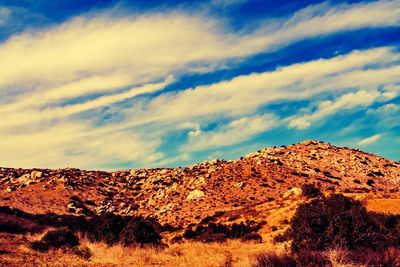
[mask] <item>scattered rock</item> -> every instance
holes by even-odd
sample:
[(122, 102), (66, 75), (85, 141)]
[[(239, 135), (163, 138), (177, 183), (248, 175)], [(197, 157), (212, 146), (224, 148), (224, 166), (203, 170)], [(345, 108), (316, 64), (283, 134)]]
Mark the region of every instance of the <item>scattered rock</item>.
[(186, 199), (189, 200), (195, 200), (201, 198), (205, 196), (205, 193), (203, 191), (196, 189), (192, 191), (188, 194), (188, 195)]
[(289, 189), (283, 196), (283, 198), (287, 198), (294, 195), (294, 196), (298, 196), (302, 195), (302, 189), (297, 187), (296, 187)]

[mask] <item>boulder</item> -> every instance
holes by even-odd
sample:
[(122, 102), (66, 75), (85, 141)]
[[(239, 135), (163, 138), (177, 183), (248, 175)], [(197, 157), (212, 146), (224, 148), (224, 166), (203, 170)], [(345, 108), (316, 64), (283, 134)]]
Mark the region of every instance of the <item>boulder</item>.
[(32, 171), (30, 175), (31, 179), (35, 180), (38, 179), (42, 178), (43, 173), (39, 171)]
[(203, 191), (196, 189), (192, 191), (188, 194), (188, 195), (186, 199), (189, 200), (193, 200), (201, 198), (205, 196), (205, 193)]
[(292, 188), (286, 192), (285, 193), (283, 196), (283, 198), (287, 198), (294, 195), (294, 196), (298, 196), (302, 195), (302, 189), (297, 187), (294, 187)]

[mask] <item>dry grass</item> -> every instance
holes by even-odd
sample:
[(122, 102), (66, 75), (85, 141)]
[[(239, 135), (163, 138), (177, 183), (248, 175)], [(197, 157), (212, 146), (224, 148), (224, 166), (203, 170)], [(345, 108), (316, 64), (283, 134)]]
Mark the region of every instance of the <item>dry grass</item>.
[(365, 201), (365, 206), (368, 211), (380, 212), (383, 213), (400, 214), (400, 199), (369, 199)]
[(9, 251), (9, 254), (0, 255), (0, 266), (188, 266), (192, 267), (215, 266), (251, 266), (255, 256), (261, 252), (277, 250), (271, 243), (260, 243), (242, 242), (238, 240), (232, 240), (222, 243), (212, 243), (186, 242), (179, 244), (172, 244), (167, 248), (164, 249), (152, 247), (125, 247), (119, 244), (112, 246), (108, 246), (103, 243), (92, 243), (81, 237), (81, 246), (89, 248), (92, 253), (92, 256), (89, 261), (83, 259), (63, 249), (56, 249), (43, 253), (31, 249), (29, 243), (41, 239), (44, 233), (32, 235), (4, 235), (0, 240), (1, 245), (0, 250)]
[(195, 242), (191, 242), (180, 244), (175, 244), (166, 249), (129, 247), (130, 248), (119, 245), (108, 247), (104, 244), (83, 242), (93, 253), (91, 260), (91, 264), (95, 264), (126, 266), (189, 266), (193, 267), (214, 266), (251, 266), (252, 257), (260, 252), (273, 249), (269, 244), (263, 244), (245, 243), (238, 241), (230, 241), (223, 243), (219, 243), (207, 244)]
[(345, 250), (340, 248), (335, 248), (337, 249), (332, 249), (328, 251), (325, 253), (332, 267), (361, 267), (361, 265), (356, 265), (356, 264), (349, 261), (349, 252)]

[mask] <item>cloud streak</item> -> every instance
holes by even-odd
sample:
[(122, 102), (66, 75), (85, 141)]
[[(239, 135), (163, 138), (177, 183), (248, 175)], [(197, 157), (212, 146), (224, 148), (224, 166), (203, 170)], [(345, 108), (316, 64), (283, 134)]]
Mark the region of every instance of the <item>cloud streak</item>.
[(370, 137), (363, 139), (359, 142), (358, 141), (358, 145), (363, 146), (365, 146), (373, 143), (377, 141), (381, 138), (382, 135), (381, 134), (378, 134), (374, 135)]
[(227, 124), (220, 127), (218, 129), (207, 132), (202, 132), (196, 131), (194, 135), (189, 133), (189, 140), (188, 144), (182, 147), (180, 151), (190, 151), (205, 150), (211, 148), (230, 146), (247, 140), (253, 136), (263, 132), (269, 129), (276, 123), (273, 115), (268, 114), (266, 115), (262, 115), (251, 117), (244, 117), (232, 121)]

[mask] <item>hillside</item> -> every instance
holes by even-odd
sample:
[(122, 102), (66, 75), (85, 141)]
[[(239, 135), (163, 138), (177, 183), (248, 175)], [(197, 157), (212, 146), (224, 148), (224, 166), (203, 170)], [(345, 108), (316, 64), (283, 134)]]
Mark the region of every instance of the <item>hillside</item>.
[(97, 171), (88, 171), (70, 168), (64, 169), (22, 169), (0, 168), (1, 206), (17, 208), (29, 213), (83, 214), (89, 215), (93, 213), (112, 212), (124, 215), (133, 215), (154, 216), (162, 222), (177, 226), (184, 226), (190, 223), (195, 223), (208, 216), (223, 212), (225, 218), (243, 214), (256, 216), (260, 207), (264, 211), (284, 202), (290, 189), (300, 187), (305, 184), (314, 184), (321, 188), (324, 193), (335, 192), (381, 195), (392, 194), (392, 198), (398, 195), (400, 180), (400, 163), (383, 158), (354, 149), (336, 147), (327, 143), (316, 141), (305, 141), (298, 144), (287, 146), (267, 148), (233, 161), (213, 160), (182, 168), (122, 170), (113, 172)]
[[(324, 195), (339, 193), (361, 200), (368, 211), (396, 214), (400, 214), (400, 163), (354, 149), (337, 147), (324, 142), (310, 140), (288, 146), (266, 148), (233, 161), (217, 160), (208, 161), (182, 168), (170, 168), (123, 170), (113, 172), (80, 170), (71, 168), (63, 169), (22, 169), (0, 168), (0, 252), (3, 256), (0, 263), (9, 266), (187, 266), (248, 266), (254, 261), (255, 255), (269, 251), (287, 251), (286, 244), (273, 242), (274, 237), (288, 229), (291, 219), (299, 205), (310, 201), (303, 190), (307, 184), (319, 188)], [(94, 254), (89, 261), (78, 257), (76, 253), (63, 249), (43, 253), (32, 249), (32, 242), (40, 240), (49, 229), (62, 228), (65, 223), (76, 227), (75, 219), (89, 218), (108, 212), (122, 215), (139, 216), (159, 222), (162, 241), (169, 249), (145, 249), (139, 250), (116, 245), (110, 247), (83, 239), (81, 244)], [(236, 229), (236, 233), (245, 234), (244, 225), (256, 233), (251, 239), (232, 240), (224, 243), (210, 243), (206, 240), (190, 240), (185, 237), (187, 230), (199, 228), (214, 222), (215, 229)], [(186, 241), (182, 243), (182, 234)]]

